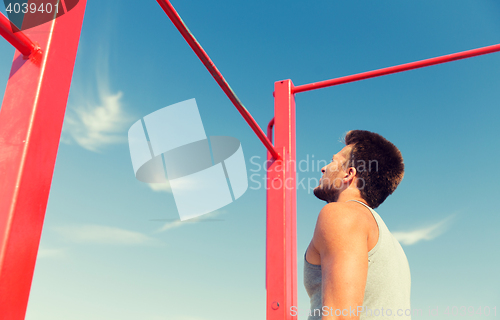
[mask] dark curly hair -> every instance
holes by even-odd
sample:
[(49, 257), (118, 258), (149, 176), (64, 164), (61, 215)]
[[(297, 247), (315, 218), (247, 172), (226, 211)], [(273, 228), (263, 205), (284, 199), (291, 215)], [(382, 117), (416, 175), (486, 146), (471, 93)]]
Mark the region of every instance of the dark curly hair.
[(355, 167), (357, 171), (356, 176), (358, 180), (358, 189), (360, 190), (361, 196), (368, 204), (371, 208), (377, 208), (389, 195), (393, 193), (403, 178), (404, 174), (404, 163), (401, 153), (397, 147), (379, 134), (368, 131), (360, 130), (352, 130), (347, 133), (344, 139), (346, 145), (352, 145), (350, 157), (347, 162), (349, 167)]

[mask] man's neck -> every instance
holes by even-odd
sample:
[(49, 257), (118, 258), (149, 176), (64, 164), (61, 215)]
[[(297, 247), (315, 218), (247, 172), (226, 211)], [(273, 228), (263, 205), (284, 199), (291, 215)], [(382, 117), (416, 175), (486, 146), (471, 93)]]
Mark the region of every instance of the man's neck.
[(359, 189), (355, 189), (350, 187), (341, 192), (336, 202), (345, 202), (354, 200), (357, 201), (364, 203), (368, 205), (366, 201), (361, 196)]

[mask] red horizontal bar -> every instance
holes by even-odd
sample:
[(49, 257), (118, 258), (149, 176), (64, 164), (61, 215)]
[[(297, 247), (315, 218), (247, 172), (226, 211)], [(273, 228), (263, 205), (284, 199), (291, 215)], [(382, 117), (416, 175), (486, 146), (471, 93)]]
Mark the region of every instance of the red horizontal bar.
[(273, 156), (276, 159), (280, 159), (280, 156), (262, 130), (250, 114), (243, 105), (229, 85), (204, 50), (184, 23), (181, 18), (168, 0), (157, 0), (158, 4), (159, 4), (193, 50), (228, 97), (261, 141)]
[(395, 73), (429, 66), (452, 61), (463, 59), (476, 56), (500, 51), (500, 44), (488, 46), (456, 53), (433, 58), (423, 60), (399, 65), (376, 70), (361, 73), (323, 81), (297, 86), (293, 88), (293, 93), (296, 93), (318, 89), (366, 79)]
[(0, 35), (3, 37), (12, 45), (25, 56), (29, 56), (35, 49), (35, 44), (23, 33), (13, 24), (10, 21), (6, 16), (0, 13)]

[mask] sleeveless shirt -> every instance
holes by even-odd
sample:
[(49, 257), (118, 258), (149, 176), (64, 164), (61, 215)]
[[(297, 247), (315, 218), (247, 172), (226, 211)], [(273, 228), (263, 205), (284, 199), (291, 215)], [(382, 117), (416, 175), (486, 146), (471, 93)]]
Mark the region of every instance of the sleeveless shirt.
[[(368, 272), (364, 295), (363, 306), (359, 306), (359, 320), (386, 319), (411, 320), (410, 297), (411, 279), (409, 266), (407, 258), (400, 244), (391, 233), (379, 215), (372, 209), (364, 203), (354, 200), (349, 200), (360, 203), (369, 209), (376, 221), (379, 231), (378, 241), (373, 249), (368, 252)], [(322, 312), (322, 278), (321, 265), (314, 265), (309, 263), (304, 254), (304, 286), (310, 298), (310, 307), (308, 320), (320, 320)], [(353, 311), (352, 315), (357, 313)]]

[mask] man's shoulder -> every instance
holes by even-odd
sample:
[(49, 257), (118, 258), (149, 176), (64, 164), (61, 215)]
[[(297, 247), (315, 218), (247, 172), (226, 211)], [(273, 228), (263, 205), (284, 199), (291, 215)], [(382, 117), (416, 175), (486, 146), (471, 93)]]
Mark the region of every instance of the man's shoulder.
[(368, 210), (358, 203), (354, 202), (343, 202), (339, 203), (335, 202), (326, 205), (322, 208), (318, 216), (317, 223), (318, 224), (336, 225), (341, 224), (348, 224), (346, 225), (363, 223), (366, 219), (366, 210)]
[(345, 202), (341, 203), (330, 203), (324, 206), (319, 213), (316, 225), (315, 235), (318, 239), (317, 240), (339, 236), (348, 236), (350, 235), (354, 236), (367, 233), (368, 231), (368, 225), (365, 212), (367, 209), (362, 207), (361, 205), (354, 202)]

